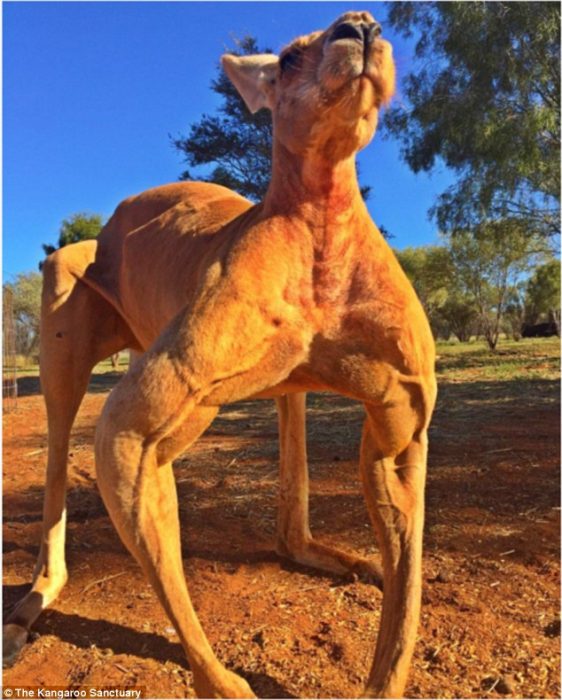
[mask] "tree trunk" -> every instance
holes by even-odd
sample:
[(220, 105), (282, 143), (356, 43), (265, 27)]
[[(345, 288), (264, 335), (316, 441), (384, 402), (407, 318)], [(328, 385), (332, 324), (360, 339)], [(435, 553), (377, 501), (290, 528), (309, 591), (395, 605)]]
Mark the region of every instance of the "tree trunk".
[(557, 336), (560, 337), (560, 328), (561, 314), (560, 310), (551, 310), (550, 313), (551, 320), (554, 325), (555, 325), (556, 331)]

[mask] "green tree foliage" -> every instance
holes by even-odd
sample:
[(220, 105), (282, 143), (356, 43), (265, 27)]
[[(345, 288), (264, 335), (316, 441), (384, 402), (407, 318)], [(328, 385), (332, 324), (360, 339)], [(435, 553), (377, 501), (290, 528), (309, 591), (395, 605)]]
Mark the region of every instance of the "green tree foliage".
[(516, 340), (520, 340), (526, 323), (526, 317), (527, 313), (525, 296), (526, 282), (523, 280), (508, 290), (505, 307), (503, 329)]
[(454, 334), (460, 342), (468, 342), (478, 329), (478, 313), (473, 298), (465, 291), (463, 292), (458, 286), (453, 284), (445, 301), (438, 311), (438, 316), (441, 322), (441, 327), (449, 332)]
[(445, 302), (448, 295), (448, 288), (452, 272), (450, 256), (446, 248), (439, 246), (424, 246), (420, 247), (409, 247), (399, 251), (395, 251), (398, 259), (403, 269), (410, 280), (429, 318), (434, 331), (438, 320), (438, 311)]
[[(79, 212), (72, 215), (62, 221), (59, 233), (58, 244), (54, 246), (50, 244), (43, 244), (43, 249), (46, 256), (67, 245), (85, 240), (96, 239), (104, 224), (103, 217), (98, 214), (90, 214)], [(38, 267), (42, 269), (42, 261)]]
[(35, 272), (19, 273), (14, 281), (4, 285), (4, 293), (7, 289), (12, 295), (13, 313), (14, 317), (16, 354), (31, 356), (38, 351), (42, 279), (41, 274)]
[(452, 333), (462, 342), (468, 341), (473, 334), (482, 333), (491, 349), (495, 349), (501, 330), (509, 330), (516, 338), (520, 338), (523, 326), (545, 317), (559, 324), (560, 316), (560, 274), (559, 261), (551, 259), (552, 252), (541, 236), (529, 234), (520, 224), (518, 219), (485, 224), (473, 232), (458, 232), (455, 236), (445, 237), (445, 245), (410, 248), (395, 252), (402, 267), (412, 283), (429, 319), (435, 337), (448, 338)]
[(511, 297), (532, 268), (545, 258), (549, 251), (538, 237), (530, 235), (517, 219), (509, 219), (503, 221), (485, 224), (477, 228), (475, 232), (459, 232), (450, 239), (449, 246), (455, 277), (455, 283), (462, 292), (472, 300), (477, 311), (480, 330), (492, 351), (496, 347), (502, 326), (502, 321)]
[(525, 306), (525, 322), (533, 324), (540, 320), (540, 316), (545, 316), (555, 323), (560, 336), (561, 281), (560, 264), (559, 260), (551, 260), (535, 270), (526, 287)]
[(452, 332), (461, 341), (468, 341), (475, 330), (477, 313), (472, 296), (459, 285), (450, 250), (445, 246), (425, 246), (408, 248), (396, 252), (399, 262), (412, 283), (429, 319), (435, 337), (448, 338)]
[(388, 21), (395, 30), (408, 37), (415, 33), (417, 68), (403, 80), (402, 89), (405, 101), (386, 112), (385, 123), (391, 133), (402, 141), (404, 158), (414, 172), (429, 171), (440, 161), (459, 174), (456, 183), (439, 197), (432, 211), (442, 230), (472, 229), (490, 219), (521, 219), (529, 229), (546, 235), (560, 232), (560, 4), (553, 2), (499, 2), (390, 2)]
[[(219, 66), (216, 77), (211, 84), (211, 89), (222, 99), (215, 116), (203, 114), (199, 122), (191, 124), (188, 135), (170, 139), (173, 145), (182, 155), (186, 164), (191, 168), (204, 168), (194, 174), (186, 169), (180, 176), (180, 180), (201, 180), (222, 185), (237, 192), (255, 202), (263, 200), (270, 180), (272, 143), (272, 123), (270, 110), (262, 109), (252, 115), (226, 75)], [(259, 53), (271, 53), (270, 49), (259, 49), (256, 38), (248, 36), (237, 42), (236, 49), (230, 52), (239, 55), (249, 55)], [(364, 199), (368, 198), (371, 187), (362, 184), (361, 191)], [(208, 167), (212, 168), (208, 175)]]

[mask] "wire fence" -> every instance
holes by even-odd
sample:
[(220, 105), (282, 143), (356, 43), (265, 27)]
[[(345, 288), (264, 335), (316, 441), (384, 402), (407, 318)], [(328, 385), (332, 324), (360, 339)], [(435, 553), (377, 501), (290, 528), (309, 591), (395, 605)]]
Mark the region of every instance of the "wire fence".
[(3, 358), (2, 393), (4, 410), (16, 409), (18, 392), (17, 381), (16, 335), (13, 308), (13, 294), (9, 288), (4, 288), (3, 292), (2, 315), (2, 323), (3, 339), (2, 346)]

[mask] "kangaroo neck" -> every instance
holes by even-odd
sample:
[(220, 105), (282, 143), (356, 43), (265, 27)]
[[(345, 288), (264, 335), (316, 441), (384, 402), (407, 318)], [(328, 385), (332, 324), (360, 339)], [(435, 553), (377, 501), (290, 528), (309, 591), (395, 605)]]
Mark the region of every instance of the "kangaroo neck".
[(272, 178), (264, 200), (264, 216), (282, 216), (301, 219), (313, 230), (328, 229), (347, 225), (351, 219), (369, 217), (361, 195), (357, 179), (355, 160), (354, 156), (335, 162), (331, 162), (319, 155), (312, 153), (296, 155), (277, 142), (273, 146)]

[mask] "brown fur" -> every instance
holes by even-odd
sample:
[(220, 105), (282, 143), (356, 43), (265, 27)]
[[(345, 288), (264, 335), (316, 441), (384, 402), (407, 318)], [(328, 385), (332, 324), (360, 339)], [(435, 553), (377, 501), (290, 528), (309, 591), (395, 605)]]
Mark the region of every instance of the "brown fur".
[(326, 30), (296, 40), (282, 54), (298, 49), (298, 62), (281, 73), (275, 57), (223, 57), (225, 69), (251, 108), (270, 107), (274, 124), (273, 174), (266, 198), (257, 207), (222, 187), (200, 183), (176, 184), (150, 190), (121, 204), (95, 243), (77, 244), (50, 257), (45, 269), (41, 369), (49, 417), (49, 460), (44, 518), (44, 536), (34, 586), (9, 621), (7, 641), (13, 650), (21, 647), (22, 633), (64, 585), (64, 488), (69, 431), (94, 362), (126, 346), (145, 352), (109, 396), (96, 431), (96, 463), (99, 487), (116, 528), (154, 586), (186, 650), (199, 697), (251, 697), (247, 682), (222, 667), (209, 645), (188, 597), (181, 557), (176, 495), (171, 461), (205, 430), (222, 404), (252, 397), (278, 397), (281, 442), (280, 551), (322, 568), (378, 573), (375, 565), (312, 541), (308, 525), (303, 393), (309, 389), (335, 391), (364, 402), (366, 411), (360, 462), (365, 496), (382, 555), (385, 589), (380, 633), (365, 693), (374, 697), (392, 697), (403, 693), (419, 617), (424, 488), (428, 425), (435, 400), (434, 347), (430, 329), (418, 299), (391, 251), (370, 218), (361, 197), (355, 173), (355, 153), (370, 141), (376, 128), (379, 107), (390, 99), (395, 85), (390, 45), (378, 37), (365, 53), (363, 43), (353, 38), (330, 42), (331, 32), (343, 22), (359, 26), (374, 22), (368, 12), (348, 13)]

